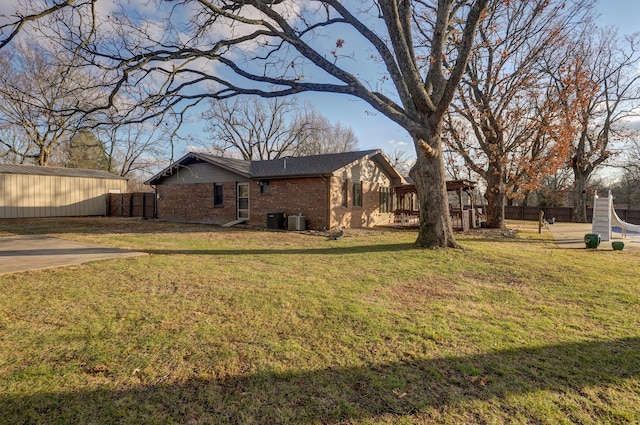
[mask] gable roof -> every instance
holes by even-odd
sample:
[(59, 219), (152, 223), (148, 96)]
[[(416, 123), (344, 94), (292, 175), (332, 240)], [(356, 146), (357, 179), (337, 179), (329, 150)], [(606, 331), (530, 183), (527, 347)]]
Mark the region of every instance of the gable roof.
[(195, 153), (192, 153), (187, 155), (191, 161), (185, 162), (181, 162), (178, 159), (177, 163), (181, 165), (188, 165), (196, 159), (199, 159), (240, 175), (250, 178), (251, 176), (250, 171), (251, 161), (242, 160), (238, 159), (221, 157), (211, 155)]
[(129, 180), (125, 177), (122, 177), (105, 171), (84, 169), (55, 167), (11, 164), (0, 164), (0, 174), (15, 174), (32, 175), (55, 176), (74, 177), (123, 180)]
[(251, 174), (253, 178), (260, 178), (295, 177), (327, 175), (363, 158), (371, 156), (380, 152), (376, 150), (361, 151), (296, 157), (286, 157), (274, 160), (251, 161)]
[(148, 180), (145, 184), (154, 185), (180, 168), (198, 162), (206, 162), (250, 179), (267, 179), (323, 176), (328, 175), (348, 165), (365, 158), (373, 159), (392, 177), (402, 180), (401, 176), (390, 163), (380, 150), (370, 150), (295, 157), (288, 157), (271, 160), (260, 160), (252, 161), (221, 157), (205, 154), (192, 152), (187, 154)]

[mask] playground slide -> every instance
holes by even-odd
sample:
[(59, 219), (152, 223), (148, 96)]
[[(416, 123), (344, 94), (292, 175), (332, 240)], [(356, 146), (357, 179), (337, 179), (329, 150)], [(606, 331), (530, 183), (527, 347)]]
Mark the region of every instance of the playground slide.
[(592, 228), (592, 233), (601, 235), (601, 241), (607, 241), (611, 240), (612, 226), (621, 227), (623, 237), (626, 237), (626, 233), (627, 231), (640, 233), (640, 225), (628, 223), (620, 219), (615, 211), (613, 204), (613, 197), (610, 191), (609, 196), (605, 198), (598, 197), (597, 192), (594, 196)]
[(597, 193), (594, 196), (592, 227), (592, 233), (601, 235), (601, 241), (607, 241), (611, 240), (611, 225), (612, 219), (611, 214), (612, 208), (612, 197), (610, 196), (605, 198), (599, 197)]
[(636, 232), (640, 233), (640, 225), (636, 225), (626, 222), (622, 220), (618, 217), (612, 203), (611, 208), (611, 225), (621, 227), (623, 236), (626, 236), (626, 231)]

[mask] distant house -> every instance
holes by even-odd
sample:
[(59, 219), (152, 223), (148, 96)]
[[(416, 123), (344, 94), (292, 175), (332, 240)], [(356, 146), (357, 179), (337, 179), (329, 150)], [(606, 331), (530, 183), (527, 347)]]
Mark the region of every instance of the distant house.
[(154, 188), (157, 196), (157, 218), (166, 220), (226, 224), (239, 220), (256, 225), (282, 227), (284, 216), (303, 216), (306, 227), (313, 229), (328, 229), (339, 225), (346, 228), (371, 227), (380, 224), (394, 222), (393, 188), (406, 182), (379, 149), (363, 151), (300, 157), (289, 157), (273, 160), (248, 161), (214, 156), (200, 153), (189, 153), (181, 158), (146, 182)]
[(49, 217), (72, 216), (97, 216), (106, 215), (108, 193), (121, 192), (127, 192), (127, 179), (104, 171), (50, 167), (17, 165), (11, 164), (0, 164), (0, 218)]

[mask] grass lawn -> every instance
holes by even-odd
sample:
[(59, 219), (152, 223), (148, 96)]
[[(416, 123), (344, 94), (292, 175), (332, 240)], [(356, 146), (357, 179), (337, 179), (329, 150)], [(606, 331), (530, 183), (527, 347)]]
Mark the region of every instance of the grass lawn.
[(511, 226), (522, 226), (516, 237), (497, 237), (482, 231), (457, 237), (466, 250), (414, 250), (415, 232), (384, 230), (348, 232), (343, 240), (330, 241), (318, 235), (91, 217), (87, 219), (4, 220), (0, 225), (0, 236), (10, 234), (44, 234), (72, 240), (145, 251), (151, 255), (0, 276), (0, 423), (105, 424), (119, 423), (258, 424), (411, 424), (526, 423), (559, 424), (640, 423), (640, 252), (558, 249), (547, 234), (537, 235), (537, 228), (512, 221)]

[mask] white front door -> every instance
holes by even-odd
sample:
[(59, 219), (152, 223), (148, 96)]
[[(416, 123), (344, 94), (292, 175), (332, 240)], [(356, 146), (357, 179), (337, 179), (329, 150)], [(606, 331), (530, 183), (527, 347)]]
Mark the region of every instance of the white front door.
[(237, 219), (249, 219), (249, 183), (237, 183)]

